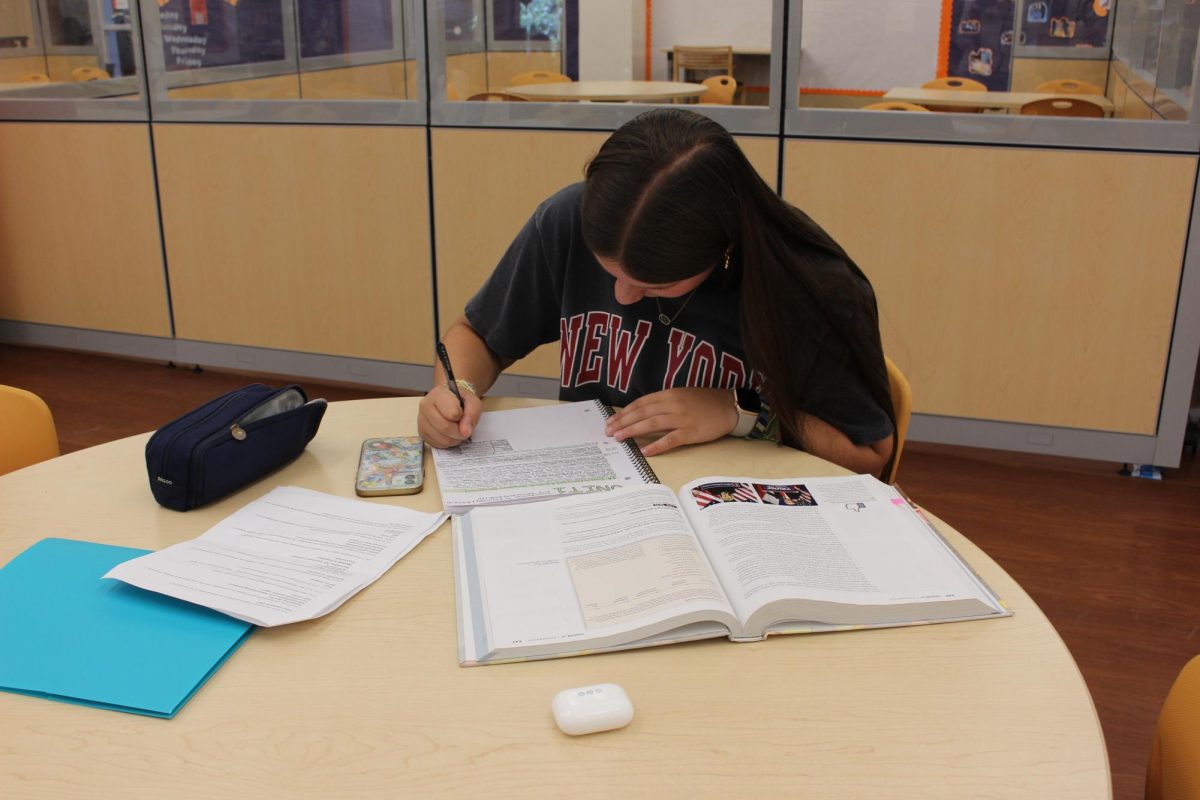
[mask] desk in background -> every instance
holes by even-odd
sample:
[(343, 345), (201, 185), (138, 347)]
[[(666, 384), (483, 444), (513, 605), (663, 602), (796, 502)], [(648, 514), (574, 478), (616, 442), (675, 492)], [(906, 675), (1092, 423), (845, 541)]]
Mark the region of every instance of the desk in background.
[[(1009, 619), (853, 632), (773, 637), (765, 642), (732, 644), (724, 639), (584, 657), (470, 668), (459, 668), (448, 524), (339, 610), (316, 621), (257, 631), (172, 721), (134, 716), (0, 692), (0, 739), (4, 744), (0, 796), (27, 799), (89, 795), (188, 798), (279, 796), (291, 798), (479, 797), (886, 797), (890, 800), (985, 797), (1097, 800), (1111, 796), (1104, 743), (1092, 702), (1074, 661), (1042, 612), (1008, 575), (963, 537), (941, 523), (942, 533), (1017, 613)], [(181, 514), (155, 506), (145, 481), (144, 434), (71, 454), (0, 477), (0, 564), (43, 537), (58, 536), (157, 549), (192, 537), (276, 485), (291, 484), (350, 497), (362, 439), (415, 432), (417, 398), (331, 403), (320, 432), (297, 461), (265, 480), (212, 506)], [(777, 477), (840, 474), (843, 470), (801, 452), (767, 443), (727, 438), (650, 459), (661, 480), (672, 487), (713, 472)], [(618, 682), (629, 692), (637, 713), (629, 728), (590, 737), (568, 738), (553, 723), (548, 704), (559, 689), (598, 682)], [(429, 473), (423, 494), (375, 500), (430, 511), (441, 508), (436, 479)], [(538, 402), (488, 399), (491, 410)]]
[(882, 100), (904, 102), (928, 106), (953, 106), (971, 110), (980, 109), (1002, 110), (1008, 113), (1017, 113), (1024, 104), (1044, 99), (1065, 98), (1090, 101), (1104, 108), (1106, 116), (1112, 116), (1114, 107), (1111, 101), (1102, 95), (1045, 93), (1037, 92), (985, 92), (898, 87), (890, 90), (884, 94)]
[(645, 102), (682, 99), (700, 96), (709, 90), (703, 84), (669, 81), (621, 81), (587, 81), (535, 84), (506, 87), (503, 91), (532, 101), (543, 100), (566, 101)]

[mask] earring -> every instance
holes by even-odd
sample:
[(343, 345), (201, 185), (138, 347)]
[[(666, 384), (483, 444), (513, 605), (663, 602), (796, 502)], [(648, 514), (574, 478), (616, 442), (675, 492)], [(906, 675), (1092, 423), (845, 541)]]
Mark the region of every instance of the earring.
[(729, 269), (731, 254), (731, 249), (727, 249), (724, 254), (723, 270), (727, 270)]

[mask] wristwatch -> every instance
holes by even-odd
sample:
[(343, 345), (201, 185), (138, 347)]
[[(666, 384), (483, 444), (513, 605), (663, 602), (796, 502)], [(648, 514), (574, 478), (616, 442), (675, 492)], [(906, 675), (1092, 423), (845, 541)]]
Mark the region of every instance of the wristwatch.
[(732, 388), (736, 410), (738, 414), (738, 421), (730, 435), (743, 438), (747, 437), (753, 430), (762, 409), (762, 403), (759, 395), (755, 390), (747, 388)]

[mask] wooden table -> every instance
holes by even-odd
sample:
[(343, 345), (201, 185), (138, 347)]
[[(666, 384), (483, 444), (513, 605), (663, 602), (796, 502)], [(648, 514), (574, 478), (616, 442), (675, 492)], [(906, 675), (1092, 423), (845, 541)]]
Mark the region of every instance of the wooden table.
[[(746, 645), (717, 640), (585, 657), (470, 668), (459, 668), (448, 524), (377, 581), (326, 618), (256, 632), (171, 721), (0, 693), (0, 798), (120, 797), (135, 800), (203, 798), (650, 797), (964, 798), (979, 797), (1095, 800), (1111, 796), (1104, 744), (1092, 702), (1071, 656), (1046, 618), (1020, 587), (980, 550), (943, 525), (945, 535), (1017, 613), (1006, 619), (906, 628), (781, 637)], [(43, 537), (59, 536), (156, 549), (191, 537), (278, 484), (292, 484), (350, 497), (361, 439), (415, 432), (416, 398), (334, 402), (308, 450), (290, 466), (220, 503), (184, 514), (162, 509), (150, 497), (143, 460), (144, 434), (82, 451), (0, 477), (0, 564)], [(651, 459), (660, 478), (673, 487), (700, 475), (719, 473), (782, 477), (841, 473), (830, 464), (788, 448), (729, 438)], [(623, 730), (575, 739), (555, 728), (548, 705), (559, 689), (602, 681), (623, 684), (636, 706), (635, 720)], [(441, 506), (433, 474), (423, 494), (373, 500), (433, 511)], [(489, 408), (529, 405), (537, 401), (488, 400)]]
[(532, 100), (584, 100), (618, 102), (627, 101), (639, 102), (680, 99), (700, 96), (708, 90), (703, 84), (671, 81), (642, 81), (620, 80), (616, 81), (587, 81), (534, 84), (506, 87), (503, 91)]
[(900, 87), (889, 90), (883, 97), (883, 101), (896, 101), (927, 105), (960, 107), (966, 109), (996, 109), (1012, 113), (1017, 112), (1026, 103), (1044, 99), (1063, 98), (1088, 101), (1103, 107), (1106, 116), (1111, 116), (1114, 109), (1112, 102), (1102, 95), (1045, 93), (1037, 92), (989, 92), (911, 88)]

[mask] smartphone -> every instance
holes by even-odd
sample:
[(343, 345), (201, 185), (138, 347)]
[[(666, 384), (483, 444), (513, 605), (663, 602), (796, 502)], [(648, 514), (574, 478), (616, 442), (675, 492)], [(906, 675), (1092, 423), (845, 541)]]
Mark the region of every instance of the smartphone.
[(423, 440), (415, 435), (366, 439), (362, 445), (355, 488), (358, 496), (378, 496), (411, 494), (419, 492), (423, 489)]

